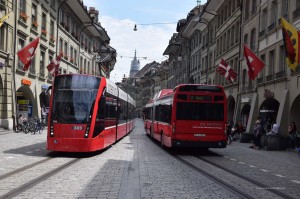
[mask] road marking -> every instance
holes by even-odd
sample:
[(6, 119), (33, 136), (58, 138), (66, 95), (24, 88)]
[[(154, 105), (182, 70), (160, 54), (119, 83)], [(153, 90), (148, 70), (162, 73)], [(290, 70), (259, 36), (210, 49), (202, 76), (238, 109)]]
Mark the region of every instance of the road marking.
[(236, 161), (236, 159), (232, 159), (232, 158), (229, 160)]
[(237, 162), (240, 164), (247, 164), (244, 162)]
[(278, 174), (274, 174), (275, 176), (280, 177), (285, 177), (285, 176)]
[(291, 180), (291, 181), (296, 183), (299, 184), (300, 184), (300, 181), (296, 180)]
[(252, 168), (256, 167), (257, 166), (251, 165), (247, 165)]
[(259, 169), (264, 172), (268, 172), (270, 171), (263, 169)]

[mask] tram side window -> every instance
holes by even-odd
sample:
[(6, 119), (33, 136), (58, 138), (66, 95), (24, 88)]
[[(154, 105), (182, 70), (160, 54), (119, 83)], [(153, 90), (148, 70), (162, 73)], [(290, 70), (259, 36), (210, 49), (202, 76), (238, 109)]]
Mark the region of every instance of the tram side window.
[(105, 127), (113, 126), (116, 125), (117, 115), (117, 98), (114, 96), (108, 93), (107, 92), (106, 96), (105, 117)]
[(119, 99), (119, 108), (118, 106), (119, 110), (119, 124), (126, 123), (127, 117), (128, 117), (127, 114), (127, 102), (123, 101), (125, 100)]

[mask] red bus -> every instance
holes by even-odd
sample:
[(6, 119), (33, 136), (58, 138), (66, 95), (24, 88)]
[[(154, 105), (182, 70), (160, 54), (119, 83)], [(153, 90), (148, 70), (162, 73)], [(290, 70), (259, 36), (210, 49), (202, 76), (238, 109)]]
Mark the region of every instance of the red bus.
[(75, 74), (56, 75), (52, 85), (52, 90), (50, 106), (48, 118), (47, 149), (53, 151), (78, 152), (84, 152), (97, 151), (105, 148), (111, 145), (129, 133), (134, 127), (135, 101), (127, 94), (119, 88), (112, 82), (105, 78), (98, 76)]
[(227, 116), (226, 101), (226, 96), (222, 86), (214, 85), (188, 84), (183, 84), (178, 86), (173, 90), (165, 89), (156, 94), (152, 100), (144, 106), (144, 122), (146, 133), (153, 138), (161, 142), (161, 146), (172, 147), (190, 147), (213, 148), (225, 148), (227, 144), (226, 127)]

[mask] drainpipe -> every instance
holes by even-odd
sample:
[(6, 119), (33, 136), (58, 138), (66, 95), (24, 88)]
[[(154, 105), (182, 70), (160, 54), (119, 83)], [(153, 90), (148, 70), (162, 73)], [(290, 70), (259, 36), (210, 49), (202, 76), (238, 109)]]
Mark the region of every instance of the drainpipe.
[(12, 111), (13, 126), (13, 130), (16, 131), (17, 121), (17, 109), (16, 92), (16, 80), (15, 76), (17, 60), (16, 56), (17, 44), (17, 12), (17, 7), (18, 3), (17, 0), (14, 0), (14, 8), (13, 6), (14, 14), (14, 38), (13, 42), (14, 47), (13, 48), (13, 52), (14, 56), (13, 57), (12, 74)]

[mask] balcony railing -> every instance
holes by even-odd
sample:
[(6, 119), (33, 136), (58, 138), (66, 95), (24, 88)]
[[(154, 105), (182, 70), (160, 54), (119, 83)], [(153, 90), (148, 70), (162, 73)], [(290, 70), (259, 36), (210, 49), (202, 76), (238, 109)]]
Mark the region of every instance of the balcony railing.
[(22, 63), (18, 62), (18, 68), (16, 69), (23, 70), (23, 66)]
[(30, 66), (29, 72), (31, 75), (35, 75), (36, 73), (36, 72), (35, 68), (31, 67)]
[(294, 19), (300, 16), (300, 8), (297, 8), (293, 13), (293, 19)]
[(285, 71), (279, 71), (281, 72), (277, 72), (276, 75), (276, 79), (282, 78), (285, 77)]
[(256, 82), (257, 80), (257, 84), (263, 83), (263, 77), (259, 77), (261, 78), (257, 78)]
[(259, 37), (261, 37), (265, 35), (265, 29), (259, 32)]
[(273, 78), (273, 74), (266, 76), (266, 81), (272, 81), (274, 77)]
[(44, 78), (45, 77), (45, 73), (44, 70), (40, 70), (39, 75), (40, 77)]
[(274, 29), (275, 27), (275, 22), (272, 23), (272, 24), (268, 26), (268, 31), (270, 31)]

